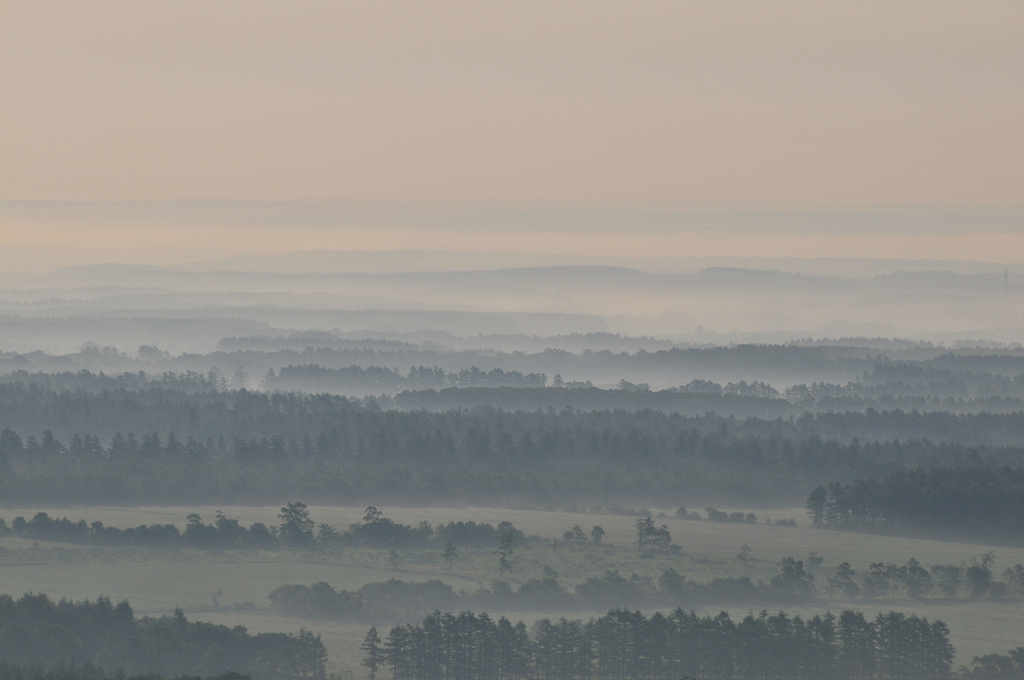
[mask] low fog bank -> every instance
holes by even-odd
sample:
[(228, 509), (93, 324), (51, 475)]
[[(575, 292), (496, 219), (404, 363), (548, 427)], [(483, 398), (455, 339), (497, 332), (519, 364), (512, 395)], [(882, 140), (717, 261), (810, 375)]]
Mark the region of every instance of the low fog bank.
[[(966, 340), (1012, 343), (1024, 336), (1024, 269), (992, 265), (839, 260), (828, 274), (825, 260), (735, 261), (728, 265), (706, 259), (693, 273), (659, 273), (635, 267), (594, 265), (381, 273), (327, 272), (301, 273), (116, 265), (63, 268), (46, 274), (9, 275), (0, 292), (0, 348), (68, 353), (87, 342), (124, 348), (150, 343), (176, 353), (211, 351), (224, 337), (281, 336), (310, 331), (378, 334), (437, 332), (468, 339), (478, 335), (547, 336), (606, 332), (685, 344), (724, 344), (740, 342), (784, 342), (808, 338), (895, 337), (950, 343)], [(503, 342), (490, 348), (511, 351), (537, 349), (537, 342)], [(950, 264), (946, 271), (927, 267)]]

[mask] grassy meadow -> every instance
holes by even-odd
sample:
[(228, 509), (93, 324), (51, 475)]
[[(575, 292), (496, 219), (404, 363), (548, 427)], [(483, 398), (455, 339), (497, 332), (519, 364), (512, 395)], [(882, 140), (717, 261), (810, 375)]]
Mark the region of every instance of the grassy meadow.
[[(254, 632), (298, 630), (302, 625), (322, 635), (331, 655), (331, 671), (358, 679), (366, 677), (358, 663), (358, 646), (367, 625), (285, 617), (269, 609), (268, 592), (283, 584), (327, 581), (337, 589), (356, 589), (368, 582), (397, 578), (407, 580), (439, 578), (459, 589), (473, 590), (498, 578), (493, 548), (463, 549), (450, 572), (441, 555), (441, 545), (398, 552), (398, 566), (391, 564), (386, 550), (348, 548), (308, 551), (242, 551), (212, 552), (78, 546), (0, 538), (0, 590), (16, 595), (28, 591), (45, 592), (54, 597), (93, 598), (101, 594), (131, 602), (137, 614), (161, 615), (180, 605), (190, 618), (246, 627)], [(845, 560), (860, 572), (873, 562), (906, 563), (911, 556), (927, 567), (937, 564), (957, 564), (991, 548), (972, 544), (868, 535), (812, 529), (801, 509), (762, 511), (739, 508), (722, 509), (752, 511), (760, 517), (758, 525), (685, 521), (672, 516), (674, 509), (654, 509), (656, 524), (667, 524), (680, 553), (637, 553), (632, 516), (469, 507), (455, 508), (381, 508), (387, 517), (402, 523), (465, 521), (496, 523), (508, 519), (527, 534), (541, 536), (543, 542), (528, 542), (516, 549), (516, 570), (505, 578), (515, 584), (542, 576), (545, 567), (552, 567), (567, 588), (610, 569), (657, 578), (669, 566), (690, 580), (704, 582), (720, 576), (741, 576), (769, 580), (783, 557), (805, 558), (812, 550), (825, 560), (817, 581), (823, 598), (825, 577)], [(792, 613), (809, 614), (852, 607), (871, 613), (895, 608), (948, 622), (960, 664), (987, 652), (1002, 652), (1024, 643), (1024, 610), (1019, 602), (954, 602), (935, 598), (916, 602), (901, 600), (871, 602), (833, 600), (814, 608), (787, 608)], [(236, 507), (25, 508), (0, 511), (9, 524), (19, 514), (28, 519), (41, 509), (53, 516), (123, 527), (155, 523), (172, 523), (184, 528), (186, 514), (195, 511), (211, 522), (217, 510), (246, 524), (256, 521), (277, 523), (277, 507)], [(309, 507), (312, 519), (342, 529), (362, 519), (363, 507)], [(604, 545), (561, 545), (555, 550), (551, 541), (577, 524), (587, 532), (596, 524), (606, 530)], [(996, 547), (995, 573), (1024, 561), (1024, 548)], [(529, 623), (558, 613), (509, 613), (509, 617)], [(766, 525), (765, 518), (798, 520), (798, 527)], [(256, 611), (235, 611), (233, 603), (255, 603)], [(751, 546), (749, 560), (737, 559), (741, 545)], [(588, 618), (588, 613), (572, 612), (570, 618)], [(729, 608), (735, 617), (748, 610)], [(219, 593), (220, 608), (214, 606), (214, 593)]]

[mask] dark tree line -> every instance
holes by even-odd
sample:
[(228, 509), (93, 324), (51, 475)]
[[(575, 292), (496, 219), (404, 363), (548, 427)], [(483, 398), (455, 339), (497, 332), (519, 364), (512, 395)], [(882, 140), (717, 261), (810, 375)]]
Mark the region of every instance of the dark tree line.
[(432, 610), (477, 609), (497, 609), (505, 611), (581, 611), (619, 607), (641, 607), (645, 608), (734, 604), (764, 606), (814, 602), (817, 592), (814, 576), (805, 569), (803, 562), (790, 557), (782, 560), (777, 573), (766, 583), (755, 583), (748, 577), (720, 577), (703, 584), (690, 581), (670, 567), (657, 579), (634, 573), (627, 576), (610, 569), (600, 576), (593, 576), (578, 584), (571, 591), (559, 582), (557, 573), (549, 568), (543, 577), (528, 579), (516, 589), (505, 580), (496, 580), (471, 592), (459, 591), (440, 581), (409, 582), (396, 579), (366, 584), (357, 591), (337, 590), (325, 582), (303, 585), (295, 584), (278, 587), (268, 595), (275, 609), (290, 615), (344, 620), (379, 621), (413, 617)]
[[(187, 378), (179, 375), (172, 381), (132, 381), (92, 390), (63, 385), (54, 379), (41, 382), (0, 381), (1, 426), (38, 438), (47, 428), (65, 442), (76, 433), (90, 433), (108, 446), (116, 432), (142, 434), (175, 432), (183, 442), (190, 437), (204, 446), (211, 436), (216, 444), (222, 436), (229, 447), (236, 436), (247, 439), (277, 436), (284, 439), (310, 437), (316, 445), (319, 434), (334, 429), (365, 437), (380, 426), (368, 413), (365, 401), (329, 395), (271, 394), (241, 390), (219, 391), (212, 388), (191, 393), (176, 383)], [(664, 413), (638, 414), (634, 412), (614, 411), (616, 419), (608, 424), (620, 430), (622, 418), (630, 420), (627, 426), (646, 432), (696, 431), (701, 434), (720, 434), (739, 439), (754, 437), (800, 440), (815, 436), (847, 443), (856, 437), (863, 441), (917, 440), (946, 441), (993, 446), (1018, 445), (1024, 432), (1024, 411), (997, 414), (983, 413), (960, 415), (942, 412), (882, 411), (808, 413), (784, 419), (740, 419), (718, 416), (681, 416)], [(432, 429), (452, 430), (452, 414), (402, 414), (396, 425), (431, 420)], [(499, 416), (510, 420), (514, 414), (494, 409), (472, 414), (478, 430), (486, 423), (493, 435), (501, 429), (493, 422)], [(608, 417), (602, 414), (576, 414), (571, 423), (589, 428)], [(535, 406), (524, 413), (522, 418), (535, 418)], [(195, 374), (197, 384), (208, 378)]]
[[(487, 406), (441, 413), (382, 411), (371, 403), (326, 395), (260, 394), (243, 391), (190, 393), (162, 388), (140, 391), (60, 392), (24, 385), (0, 384), (0, 462), (0, 501), (101, 503), (218, 501), (223, 502), (273, 502), (296, 495), (320, 502), (369, 502), (400, 498), (409, 503), (455, 498), (492, 502), (499, 498), (538, 503), (586, 502), (592, 499), (677, 503), (682, 498), (720, 502), (768, 502), (798, 498), (827, 479), (880, 478), (900, 467), (941, 464), (971, 465), (1024, 462), (1024, 446), (970, 446), (938, 440), (976, 439), (982, 429), (993, 439), (1024, 435), (1024, 414), (961, 416), (891, 412), (821, 414), (788, 420), (737, 419), (711, 415), (693, 418), (650, 411), (505, 411)], [(862, 440), (849, 434), (873, 430), (933, 433), (935, 439)], [(98, 428), (60, 435), (72, 427), (89, 424)], [(823, 438), (818, 432), (843, 432), (842, 438)], [(28, 431), (9, 426), (32, 423)]]
[(0, 594), (0, 657), (7, 663), (51, 668), (58, 665), (87, 664), (130, 674), (187, 675), (219, 675), (231, 672), (249, 674), (253, 679), (274, 680), (320, 679), (324, 677), (327, 654), (320, 637), (304, 630), (298, 634), (266, 633), (250, 635), (243, 626), (233, 627), (188, 621), (179, 608), (171, 616), (136, 618), (127, 601), (115, 605), (107, 598), (77, 602), (66, 600), (54, 601), (42, 594), (27, 594), (17, 599)]
[[(992, 373), (983, 369), (981, 365), (970, 367), (970, 362), (957, 362), (966, 367), (950, 368), (933, 363), (927, 364), (901, 361), (876, 365), (860, 379), (864, 385), (866, 394), (929, 394), (965, 398), (969, 397), (1008, 396), (1019, 397), (1024, 396), (1024, 373), (1019, 372), (1024, 366), (1018, 357), (1010, 363), (1001, 358), (999, 362), (984, 368), (1009, 370), (1008, 374)], [(938, 361), (945, 360), (941, 356)]]
[(736, 622), (726, 613), (704, 617), (681, 609), (650, 615), (619, 609), (585, 622), (578, 620), (538, 621), (529, 632), (523, 623), (513, 624), (503, 616), (497, 622), (486, 614), (435, 612), (416, 625), (395, 626), (382, 641), (374, 628), (369, 631), (362, 647), (371, 677), (385, 664), (395, 680), (676, 680), (687, 675), (703, 679), (812, 680), (835, 678), (863, 680), (878, 678), (935, 680), (949, 675), (954, 654), (946, 624), (893, 611), (869, 620), (856, 611), (843, 611), (838, 618), (829, 613), (807, 619), (782, 612), (751, 614)]
[[(582, 350), (576, 353), (553, 349), (535, 353), (475, 351), (452, 352), (421, 350), (408, 343), (383, 340), (340, 341), (348, 347), (332, 349), (311, 338), (304, 350), (218, 352), (174, 357), (153, 347), (140, 348), (138, 361), (108, 348), (62, 357), (0, 353), (0, 368), (11, 370), (10, 378), (0, 375), (0, 381), (12, 380), (71, 389), (138, 388), (157, 383), (189, 389), (227, 388), (223, 370), (210, 371), (210, 366), (247, 366), (256, 377), (266, 374), (265, 384), (284, 389), (340, 391), (347, 394), (454, 387), (508, 386), (517, 388), (537, 386), (540, 375), (574, 375), (573, 385), (592, 381), (611, 385), (625, 375), (637, 383), (671, 375), (682, 382), (700, 375), (696, 391), (710, 393), (711, 377), (747, 378), (752, 386), (769, 377), (804, 383), (786, 397), (801, 404), (814, 393), (812, 403), (830, 409), (878, 407), (934, 408), (938, 405), (956, 409), (957, 401), (976, 400), (974, 411), (984, 407), (988, 397), (1007, 398), (1019, 408), (1024, 394), (1024, 360), (1017, 351), (982, 354), (949, 353), (923, 360), (892, 359), (882, 354), (864, 358), (865, 347), (820, 344), (811, 347), (750, 345), (624, 352)], [(73, 366), (105, 368), (107, 374), (60, 369)], [(29, 373), (24, 367), (33, 365), (59, 371), (53, 374)], [(142, 373), (155, 367), (172, 370), (150, 375)]]
[(330, 547), (336, 545), (356, 545), (380, 548), (407, 548), (424, 547), (432, 543), (454, 542), (461, 546), (496, 544), (502, 536), (509, 536), (515, 541), (540, 540), (535, 536), (527, 537), (510, 522), (500, 522), (497, 527), (487, 523), (452, 521), (435, 529), (425, 520), (415, 527), (394, 522), (372, 506), (366, 509), (363, 522), (350, 524), (347, 529), (339, 530), (325, 523), (315, 523), (305, 503), (292, 502), (282, 507), (279, 516), (282, 524), (269, 526), (257, 521), (248, 527), (218, 511), (213, 522), (207, 524), (198, 513), (188, 513), (183, 531), (173, 524), (152, 524), (122, 529), (105, 525), (98, 521), (87, 523), (84, 519), (74, 522), (66, 518), (54, 518), (41, 511), (28, 520), (18, 515), (9, 525), (0, 517), (0, 536), (11, 535), (36, 540), (110, 546), (130, 545), (163, 548), (191, 548), (208, 550)]
[(466, 522), (460, 521), (451, 521), (446, 524), (442, 524), (434, 530), (434, 540), (439, 542), (444, 541), (459, 545), (473, 545), (496, 544), (502, 535), (510, 535), (518, 544), (528, 539), (523, 532), (515, 528), (511, 522), (503, 521), (496, 527), (486, 523), (476, 523), (471, 520)]
[(847, 379), (874, 365), (878, 359), (864, 359), (864, 347), (836, 347), (750, 344), (710, 347), (674, 348), (650, 352), (642, 349), (635, 352), (583, 349), (576, 352), (550, 348), (535, 352), (475, 350), (471, 349), (454, 352), (444, 349), (384, 346), (380, 340), (363, 340), (359, 347), (331, 348), (313, 341), (301, 350), (259, 351), (224, 351), (173, 357), (152, 347), (141, 353), (139, 362), (114, 352), (106, 362), (92, 351), (73, 357), (49, 357), (40, 352), (26, 357), (13, 352), (0, 354), (0, 369), (17, 370), (31, 367), (78, 366), (116, 371), (160, 370), (206, 372), (211, 366), (230, 367), (245, 364), (251, 374), (261, 376), (270, 368), (277, 370), (288, 365), (314, 365), (337, 369), (352, 366), (378, 366), (406, 370), (411, 366), (430, 366), (454, 374), (469, 366), (477, 366), (483, 373), (498, 369), (507, 372), (561, 374), (613, 382), (628, 374), (642, 381), (648, 376), (676, 375), (681, 383), (695, 375), (723, 375), (754, 376), (787, 374), (799, 380)]
[(259, 521), (247, 528), (218, 511), (214, 523), (205, 524), (198, 513), (188, 514), (183, 532), (174, 524), (141, 525), (123, 529), (105, 525), (98, 520), (88, 524), (84, 519), (74, 522), (66, 518), (52, 518), (45, 512), (39, 512), (28, 521), (18, 515), (9, 527), (4, 519), (0, 519), (0, 535), (12, 535), (35, 540), (109, 546), (140, 546), (162, 548), (187, 547), (201, 549), (267, 549), (283, 545), (304, 545), (313, 543), (313, 532), (303, 524), (295, 524), (295, 516), (284, 512), (290, 508), (309, 519), (304, 504), (298, 503), (282, 509), (283, 525), (269, 527)]
[(924, 532), (937, 535), (1019, 541), (1024, 540), (1024, 468), (981, 466), (966, 467), (935, 467), (893, 471), (882, 480), (862, 479), (845, 485), (835, 482), (815, 488), (807, 499), (806, 507), (814, 525), (856, 531)]
[(988, 598), (1001, 600), (1011, 596), (1024, 597), (1024, 565), (1019, 564), (1002, 570), (1002, 581), (996, 578), (994, 551), (990, 551), (966, 560), (960, 564), (934, 565), (927, 569), (913, 557), (904, 565), (879, 562), (870, 563), (868, 569), (859, 573), (846, 562), (839, 565), (826, 581), (828, 595), (839, 595), (849, 598), (863, 597), (869, 599), (904, 595), (915, 600), (937, 593), (946, 598), (966, 597), (971, 599)]

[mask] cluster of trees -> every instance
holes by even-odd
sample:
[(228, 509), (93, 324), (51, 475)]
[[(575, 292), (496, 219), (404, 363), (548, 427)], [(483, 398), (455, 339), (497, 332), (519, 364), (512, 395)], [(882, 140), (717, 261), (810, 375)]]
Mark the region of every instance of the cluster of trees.
[(988, 680), (1024, 680), (1024, 647), (1018, 647), (1005, 654), (994, 653), (972, 658), (972, 665), (970, 669), (963, 667), (959, 669), (959, 675), (964, 678), (974, 678)]
[(328, 368), (313, 364), (303, 365), (290, 365), (283, 367), (275, 374), (273, 369), (269, 370), (263, 379), (262, 386), (270, 390), (299, 390), (317, 392), (337, 392), (356, 395), (390, 393), (407, 390), (484, 387), (544, 388), (548, 378), (542, 373), (524, 374), (514, 370), (507, 372), (497, 367), (485, 372), (473, 366), (450, 372), (438, 367), (412, 366), (406, 376), (395, 369), (376, 366), (363, 367), (356, 365), (343, 368)]
[(663, 550), (669, 549), (671, 545), (671, 534), (666, 525), (656, 526), (652, 517), (644, 517), (636, 520), (635, 526), (637, 537), (637, 545), (639, 550), (644, 550), (650, 548), (655, 548)]
[[(680, 551), (680, 546), (671, 543), (671, 534), (666, 524), (657, 527), (649, 511), (641, 514), (635, 523), (638, 550), (643, 551), (653, 549)], [(606, 534), (605, 530), (599, 525), (593, 525), (588, 535), (579, 524), (575, 524), (572, 528), (563, 532), (562, 545), (580, 545), (590, 543), (601, 545)], [(553, 547), (557, 550), (558, 540), (554, 539)], [(666, 516), (661, 512), (662, 517)]]
[[(710, 505), (705, 510), (708, 521), (736, 523), (756, 524), (758, 520), (756, 514), (737, 511), (729, 512), (721, 511)], [(679, 506), (674, 514), (678, 518), (693, 521), (699, 521), (703, 519), (697, 510), (688, 511), (684, 506)], [(796, 519), (776, 519), (774, 524), (778, 526), (796, 526)], [(771, 519), (767, 518), (765, 523), (772, 524)]]
[(522, 622), (513, 625), (505, 616), (496, 621), (486, 614), (430, 614), (418, 625), (395, 626), (383, 641), (375, 628), (369, 629), (362, 646), (364, 663), (373, 679), (381, 668), (388, 667), (394, 680), (440, 680), (447, 677), (480, 680), (671, 680), (689, 676), (705, 679), (792, 680), (830, 678), (857, 680), (875, 679), (932, 680), (949, 676), (954, 654), (946, 624), (893, 611), (877, 615), (873, 621), (856, 611), (844, 611), (837, 617), (829, 613), (806, 619), (783, 612), (751, 614), (736, 622), (725, 611), (716, 616), (701, 616), (681, 609), (646, 616), (642, 613), (619, 609), (585, 622), (578, 620), (538, 621), (530, 631)]
[(815, 488), (808, 497), (806, 507), (813, 524), (817, 526), (858, 531), (926, 532), (934, 535), (979, 537), (1017, 541), (1024, 539), (1024, 468), (973, 465), (968, 467), (935, 467), (893, 471), (883, 479), (861, 479), (848, 484), (833, 483)]
[(416, 527), (400, 524), (386, 517), (375, 506), (370, 506), (365, 510), (363, 522), (351, 525), (349, 533), (354, 540), (361, 544), (373, 547), (410, 547), (423, 544), (433, 536), (433, 529), (429, 522), (423, 521)]
[(433, 536), (435, 541), (443, 541), (465, 546), (478, 545), (493, 545), (498, 543), (502, 536), (509, 536), (514, 542), (520, 543), (528, 539), (525, 534), (510, 522), (506, 521), (499, 522), (497, 528), (488, 523), (476, 523), (471, 520), (467, 522), (459, 521), (451, 521), (446, 524), (439, 525), (434, 531)]
[(677, 392), (702, 394), (731, 395), (766, 398), (779, 398), (780, 392), (770, 385), (759, 381), (748, 383), (743, 380), (735, 383), (731, 382), (723, 386), (715, 381), (695, 379), (688, 383), (672, 390)]
[(375, 506), (369, 506), (364, 513), (363, 523), (353, 523), (346, 532), (337, 537), (341, 540), (356, 543), (368, 547), (395, 548), (421, 547), (431, 542), (442, 542), (468, 546), (488, 544), (494, 545), (506, 540), (513, 543), (537, 539), (537, 537), (528, 537), (508, 521), (499, 522), (497, 527), (487, 523), (451, 521), (434, 529), (428, 521), (422, 521), (416, 526), (400, 524), (386, 517)]
[(861, 597), (872, 599), (880, 597), (904, 595), (914, 599), (926, 597), (936, 592), (947, 598), (968, 597), (973, 599), (986, 598), (1001, 599), (1011, 596), (1024, 597), (1024, 565), (1019, 564), (1003, 570), (1002, 581), (997, 581), (994, 568), (995, 556), (991, 551), (971, 558), (958, 565), (935, 565), (928, 570), (912, 557), (905, 565), (879, 562), (871, 563), (867, 571), (859, 574), (846, 562), (842, 563), (827, 580), (827, 588), (830, 595), (842, 595), (848, 598)]
[(590, 541), (595, 545), (600, 545), (603, 541), (606, 532), (600, 525), (594, 525), (591, 529), (589, 535), (581, 528), (579, 524), (575, 524), (572, 529), (566, 530), (563, 534), (563, 544), (584, 544)]
[(170, 616), (137, 618), (127, 601), (114, 605), (107, 597), (77, 602), (66, 600), (54, 601), (43, 594), (27, 594), (17, 599), (0, 594), (0, 658), (11, 664), (46, 667), (88, 664), (129, 674), (157, 674), (167, 676), (233, 674), (224, 678), (239, 679), (238, 673), (244, 673), (256, 680), (324, 679), (327, 653), (320, 637), (304, 630), (297, 634), (271, 633), (249, 634), (243, 626), (234, 627), (189, 621), (179, 608)]
[(296, 584), (280, 586), (268, 595), (274, 609), (285, 614), (307, 618), (324, 618), (337, 620), (376, 621), (415, 616), (424, 612), (442, 608), (447, 609), (459, 606), (462, 598), (451, 586), (435, 579), (422, 582), (410, 582), (397, 579), (391, 579), (384, 582), (367, 583), (355, 591), (337, 590), (326, 582), (319, 582), (308, 586)]
[[(729, 513), (718, 510), (712, 506), (705, 509), (708, 521), (756, 524), (757, 518), (754, 513), (745, 513), (737, 511)], [(677, 511), (678, 516), (686, 517), (686, 513), (685, 508), (680, 507)], [(682, 515), (679, 514), (682, 510)]]

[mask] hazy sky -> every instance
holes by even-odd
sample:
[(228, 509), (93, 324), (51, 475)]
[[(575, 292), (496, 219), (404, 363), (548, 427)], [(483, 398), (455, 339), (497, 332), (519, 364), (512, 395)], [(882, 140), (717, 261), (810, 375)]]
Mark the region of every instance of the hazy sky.
[[(202, 2), (0, 2), (0, 203), (0, 244), (9, 248), (62, 245), (73, 262), (114, 259), (164, 261), (208, 255), (310, 248), (364, 249), (427, 248), (645, 255), (800, 255), (1020, 259), (1024, 236), (1024, 2), (603, 2)], [(906, 229), (883, 219), (849, 232), (834, 218), (778, 235), (777, 222), (650, 220), (628, 211), (666, 207), (671, 216), (709, 203), (776, 210), (876, 211), (898, 206), (954, 206), (957, 225)], [(10, 201), (156, 201), (199, 197), (248, 202), (291, 201), (295, 218), (268, 222), (215, 218), (171, 223), (91, 212), (26, 210)], [(503, 206), (507, 229), (481, 228), (479, 220), (438, 222), (428, 211), (400, 224), (346, 219), (309, 222), (313, 201), (343, 205)], [(515, 222), (521, 205), (573, 206), (575, 230)], [(969, 212), (979, 206), (1017, 209), (996, 224)], [(593, 209), (610, 209), (615, 228), (586, 223)]]
[(770, 201), (784, 203), (1024, 205), (1024, 2), (604, 2), (228, 2), (4, 2), (0, 3), (0, 199), (130, 200), (179, 198), (404, 200), (441, 202), (543, 200), (573, 203)]

